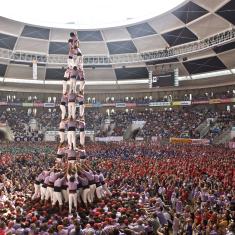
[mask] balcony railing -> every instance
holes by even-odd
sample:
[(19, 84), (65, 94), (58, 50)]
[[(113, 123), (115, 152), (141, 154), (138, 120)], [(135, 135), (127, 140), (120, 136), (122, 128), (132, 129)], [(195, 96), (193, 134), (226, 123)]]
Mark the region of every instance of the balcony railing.
[[(217, 47), (221, 45), (226, 44), (235, 40), (235, 29), (234, 28), (212, 36), (208, 38), (194, 42), (189, 43), (173, 47), (163, 50), (159, 50), (150, 52), (138, 53), (124, 54), (108, 55), (104, 55), (84, 56), (83, 59), (84, 65), (92, 66), (101, 65), (126, 64), (146, 62), (161, 60), (165, 60), (177, 57), (182, 57), (188, 54), (195, 53), (212, 48)], [(0, 58), (12, 61), (24, 63), (31, 63), (35, 59), (40, 63), (45, 64), (66, 65), (67, 61), (67, 55), (42, 54), (38, 53), (38, 54), (27, 52), (17, 51), (13, 51), (5, 49), (0, 49)]]

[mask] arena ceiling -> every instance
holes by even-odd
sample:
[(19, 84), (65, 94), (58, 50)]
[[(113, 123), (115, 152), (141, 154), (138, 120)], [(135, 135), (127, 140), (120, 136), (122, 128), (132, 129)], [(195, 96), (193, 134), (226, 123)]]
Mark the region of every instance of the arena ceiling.
[[(36, 5), (37, 9), (35, 12), (35, 4), (29, 4), (28, 0), (23, 0), (19, 1), (15, 0), (10, 0), (1, 2), (0, 15), (4, 17), (31, 24), (49, 27), (64, 28), (85, 29), (103, 28), (112, 27), (136, 23), (164, 13), (172, 9), (186, 0), (172, 0), (168, 1), (162, 0), (154, 1), (156, 0), (146, 0), (143, 5), (143, 1), (136, 1), (133, 5), (133, 0), (119, 0), (118, 2), (115, 0), (101, 0), (97, 1), (91, 0), (82, 1), (74, 0), (70, 0), (68, 5), (64, 0), (40, 0), (40, 4)], [(76, 11), (70, 11), (71, 8)], [(26, 6), (28, 7), (21, 7)]]
[[(156, 17), (137, 23), (124, 26), (100, 29), (77, 30), (79, 37), (81, 50), (85, 56), (103, 56), (133, 54), (149, 52), (161, 49), (170, 48), (201, 40), (217, 34), (234, 28), (235, 20), (235, 0), (187, 0), (179, 6), (168, 12)], [(136, 80), (142, 81), (148, 78), (148, 67), (153, 65), (156, 70), (160, 70), (171, 66), (178, 67), (180, 76), (185, 76), (215, 71), (235, 68), (235, 42), (232, 41), (227, 44), (201, 51), (197, 53), (187, 54), (187, 58), (173, 58), (161, 60), (128, 64), (124, 66), (123, 64), (113, 64), (101, 66), (86, 66), (86, 76), (88, 81), (92, 81), (95, 89), (97, 84), (102, 81), (106, 81), (107, 88), (122, 88), (121, 83), (126, 87), (125, 81)], [(43, 55), (62, 55), (66, 56), (68, 52), (67, 45), (67, 41), (69, 32), (74, 29), (51, 28), (32, 25), (15, 21), (2, 17), (0, 19), (0, 48), (4, 48), (16, 52), (20, 52), (33, 53)], [(0, 76), (5, 78), (5, 85), (12, 79), (32, 79), (32, 66), (28, 63), (0, 58)], [(52, 82), (63, 79), (63, 73), (62, 66), (57, 64), (52, 64), (38, 63), (38, 80)], [(133, 88), (138, 87), (148, 87), (146, 83), (133, 86)], [(118, 81), (124, 81), (119, 84), (119, 86), (114, 83)]]

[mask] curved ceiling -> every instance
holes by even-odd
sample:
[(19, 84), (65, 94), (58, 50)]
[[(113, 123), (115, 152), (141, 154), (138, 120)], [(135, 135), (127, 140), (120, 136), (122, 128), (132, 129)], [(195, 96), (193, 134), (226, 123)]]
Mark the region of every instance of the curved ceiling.
[(98, 0), (100, 1), (88, 0), (81, 1), (73, 0), (67, 1), (49, 0), (42, 0), (36, 4), (32, 3), (27, 0), (15, 1), (17, 0), (10, 0), (1, 2), (0, 15), (12, 19), (31, 24), (50, 27), (69, 28), (79, 29), (83, 28), (90, 29), (111, 27), (125, 25), (134, 23), (154, 17), (170, 10), (186, 0), (172, 0), (168, 1), (162, 0), (146, 0), (143, 5), (143, 1), (123, 0), (116, 1), (112, 0)]

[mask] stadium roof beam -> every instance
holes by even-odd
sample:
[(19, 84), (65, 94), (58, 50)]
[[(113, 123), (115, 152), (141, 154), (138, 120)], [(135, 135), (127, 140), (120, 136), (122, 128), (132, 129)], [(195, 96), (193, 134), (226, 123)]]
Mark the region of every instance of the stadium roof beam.
[[(163, 50), (141, 53), (120, 54), (112, 55), (104, 55), (84, 56), (84, 65), (96, 66), (103, 65), (123, 64), (140, 63), (160, 60), (164, 60), (177, 57), (184, 57), (189, 54), (194, 53), (212, 48), (226, 44), (235, 40), (235, 28), (231, 29), (212, 36), (208, 38), (194, 42), (187, 43), (179, 46), (170, 47)], [(52, 64), (57, 65), (66, 66), (67, 56), (65, 55), (60, 55), (36, 54), (27, 52), (19, 51), (13, 51), (5, 49), (0, 49), (0, 58), (9, 60), (11, 61), (29, 63), (35, 58), (39, 63), (44, 64)]]

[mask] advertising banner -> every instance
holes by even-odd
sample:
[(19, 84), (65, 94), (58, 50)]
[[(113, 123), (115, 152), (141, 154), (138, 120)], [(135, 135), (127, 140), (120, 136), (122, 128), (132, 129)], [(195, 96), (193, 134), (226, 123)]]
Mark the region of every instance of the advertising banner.
[(22, 106), (22, 103), (18, 103), (12, 102), (13, 103), (8, 103), (9, 106)]
[(102, 107), (115, 107), (117, 105), (114, 103), (106, 103), (102, 104)]
[(192, 139), (192, 144), (205, 145), (209, 145), (210, 144), (210, 140), (206, 139)]
[(55, 107), (55, 103), (44, 103), (44, 107), (49, 108), (54, 108)]
[(196, 101), (197, 100), (193, 101), (192, 100), (192, 104), (208, 104), (209, 102), (209, 100), (204, 100)]
[[(88, 108), (92, 108), (93, 105), (91, 104), (85, 104), (85, 107)], [(79, 107), (79, 103), (78, 106), (76, 107)]]
[(198, 139), (182, 138), (170, 138), (170, 143), (174, 143), (178, 144), (176, 143), (192, 144), (205, 145), (207, 145), (211, 142), (207, 139)]
[(41, 102), (35, 102), (33, 105), (33, 107), (43, 107), (45, 105)]
[(176, 106), (187, 106), (191, 105), (191, 101), (175, 101), (171, 103), (173, 104), (171, 105)]
[(106, 137), (97, 137), (96, 136), (95, 141), (102, 142), (118, 142), (123, 140), (123, 136), (110, 136)]
[(228, 98), (226, 99), (220, 99), (220, 103), (229, 103), (234, 102), (232, 100), (234, 99)]
[(209, 104), (217, 104), (222, 103), (221, 100), (222, 99), (210, 99), (209, 102)]
[(126, 107), (131, 108), (132, 107), (136, 107), (137, 106), (136, 103), (126, 103)]
[(170, 106), (171, 104), (171, 102), (150, 102), (149, 105), (151, 107), (159, 107)]
[(33, 103), (22, 103), (22, 106), (25, 107), (33, 107)]
[(126, 103), (116, 103), (116, 107), (119, 108), (125, 108), (126, 107)]
[(184, 143), (191, 144), (192, 143), (192, 139), (184, 138), (170, 138), (170, 143)]
[(0, 102), (0, 106), (4, 106), (7, 105), (7, 102)]
[(95, 102), (97, 103), (92, 104), (92, 107), (97, 108), (102, 107), (102, 104), (99, 102)]

